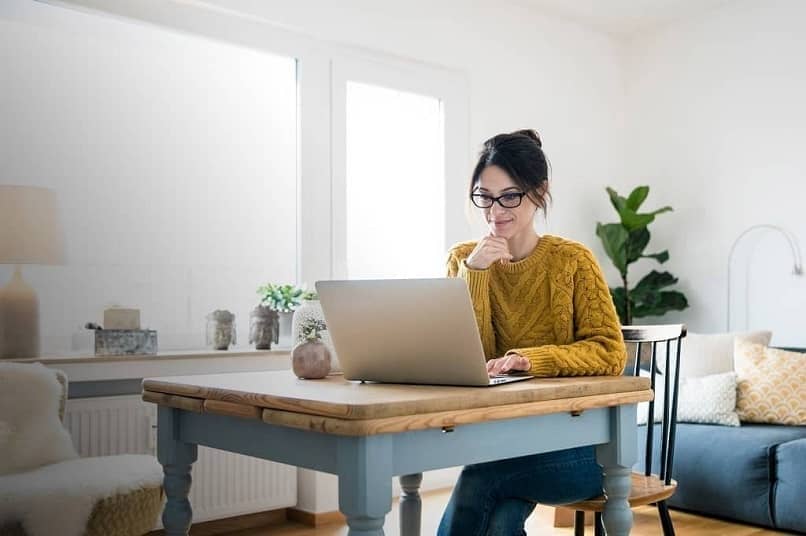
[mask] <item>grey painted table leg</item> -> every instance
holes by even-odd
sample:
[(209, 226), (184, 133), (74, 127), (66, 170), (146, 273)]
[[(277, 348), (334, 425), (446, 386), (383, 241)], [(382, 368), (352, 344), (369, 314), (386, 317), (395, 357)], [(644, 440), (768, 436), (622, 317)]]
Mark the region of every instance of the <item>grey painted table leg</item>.
[(341, 512), (345, 515), (349, 529), (348, 536), (384, 536), (383, 526), (386, 514), (391, 510), (392, 494), (392, 437), (380, 435), (364, 437), (344, 437), (339, 439), (338, 448), (339, 507)]
[(197, 458), (197, 445), (189, 444), (177, 440), (179, 410), (160, 406), (158, 412), (158, 460), (163, 466), (165, 476), (163, 485), (167, 499), (162, 518), (166, 536), (183, 536), (187, 535), (192, 522), (192, 512), (188, 497), (191, 484), (191, 465)]
[(421, 501), (419, 490), (422, 480), (422, 473), (405, 475), (399, 477), (402, 492), (400, 502), (400, 536), (420, 536), (421, 530)]
[(637, 453), (636, 404), (623, 406), (611, 407), (611, 439), (610, 443), (597, 447), (597, 460), (603, 466), (604, 482), (604, 493), (607, 498), (603, 514), (603, 520), (608, 536), (627, 536), (632, 528), (633, 516), (628, 501), (631, 485), (631, 469), (636, 459)]

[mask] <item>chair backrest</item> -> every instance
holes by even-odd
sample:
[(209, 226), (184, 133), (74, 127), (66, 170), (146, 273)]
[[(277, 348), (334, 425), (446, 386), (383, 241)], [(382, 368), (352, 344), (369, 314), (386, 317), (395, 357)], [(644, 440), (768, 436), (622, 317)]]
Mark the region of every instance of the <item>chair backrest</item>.
[[(640, 326), (622, 326), (622, 333), (626, 343), (636, 343), (633, 365), (626, 370), (624, 374), (639, 376), (642, 368), (642, 348), (649, 344), (651, 349), (649, 371), (651, 386), (654, 392), (659, 369), (657, 361), (659, 356), (658, 345), (665, 347), (665, 366), (662, 374), (664, 385), (662, 428), (660, 447), (659, 477), (667, 485), (671, 483), (677, 415), (681, 343), (686, 334), (686, 326), (682, 324), (668, 324), (666, 325)], [(654, 426), (655, 404), (659, 402), (653, 399), (649, 403), (646, 432), (644, 473), (647, 477), (651, 474), (654, 444)], [(674, 352), (674, 363), (670, 361)]]

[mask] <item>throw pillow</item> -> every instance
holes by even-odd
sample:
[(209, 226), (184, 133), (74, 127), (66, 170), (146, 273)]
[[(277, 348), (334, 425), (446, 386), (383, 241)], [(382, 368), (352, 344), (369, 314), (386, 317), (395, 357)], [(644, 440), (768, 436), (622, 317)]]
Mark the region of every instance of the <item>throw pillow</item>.
[(767, 423), (806, 426), (806, 354), (775, 349), (738, 338), (735, 343), (735, 365), (738, 378), (737, 411), (741, 420), (746, 422)]
[(29, 470), (48, 464), (59, 462), (77, 457), (71, 438), (59, 419), (59, 409), (62, 392), (62, 387), (53, 371), (39, 364), (0, 363), (0, 476)]
[[(740, 419), (735, 410), (736, 406), (736, 395), (737, 377), (734, 372), (711, 375), (700, 378), (689, 378), (680, 380), (678, 395), (677, 421), (704, 424), (715, 424), (729, 426), (740, 426)], [(665, 375), (656, 374), (654, 418), (655, 423), (661, 422), (663, 414), (663, 403), (665, 388)], [(647, 423), (648, 402), (638, 403), (637, 416), (638, 425)], [(641, 370), (641, 376), (649, 377), (649, 373)]]
[(735, 372), (720, 373), (697, 378), (685, 378), (681, 380), (678, 407), (678, 422), (684, 422), (704, 424), (715, 424), (729, 426), (740, 426), (740, 420), (736, 410), (736, 398), (737, 376)]
[[(705, 334), (701, 334), (689, 332), (682, 340), (680, 363), (680, 376), (681, 380), (685, 378), (700, 377), (734, 371), (733, 361), (734, 347), (734, 340), (738, 337), (768, 346), (772, 335), (771, 331), (754, 331), (752, 332), (740, 332)], [(657, 361), (660, 371), (664, 373), (665, 365), (665, 344), (658, 344)], [(675, 354), (670, 357), (670, 363), (674, 362)], [(673, 344), (671, 352), (675, 352)]]

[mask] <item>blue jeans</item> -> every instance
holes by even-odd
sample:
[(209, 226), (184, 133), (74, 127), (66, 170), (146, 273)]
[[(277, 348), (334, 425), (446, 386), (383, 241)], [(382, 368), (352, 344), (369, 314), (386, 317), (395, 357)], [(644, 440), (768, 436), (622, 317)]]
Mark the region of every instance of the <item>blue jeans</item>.
[(438, 529), (438, 536), (512, 536), (525, 535), (524, 524), (537, 503), (561, 505), (591, 498), (602, 494), (602, 470), (595, 460), (594, 447), (589, 446), (466, 466), (463, 470), (454, 488)]

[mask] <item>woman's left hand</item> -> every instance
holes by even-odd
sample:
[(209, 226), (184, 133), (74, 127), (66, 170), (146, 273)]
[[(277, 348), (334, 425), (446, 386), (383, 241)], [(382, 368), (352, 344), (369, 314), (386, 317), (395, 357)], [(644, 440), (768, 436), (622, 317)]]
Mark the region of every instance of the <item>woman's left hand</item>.
[(525, 357), (518, 354), (510, 354), (503, 357), (492, 359), (486, 362), (488, 375), (492, 377), (496, 375), (508, 373), (514, 371), (528, 371), (531, 367), (530, 361)]

